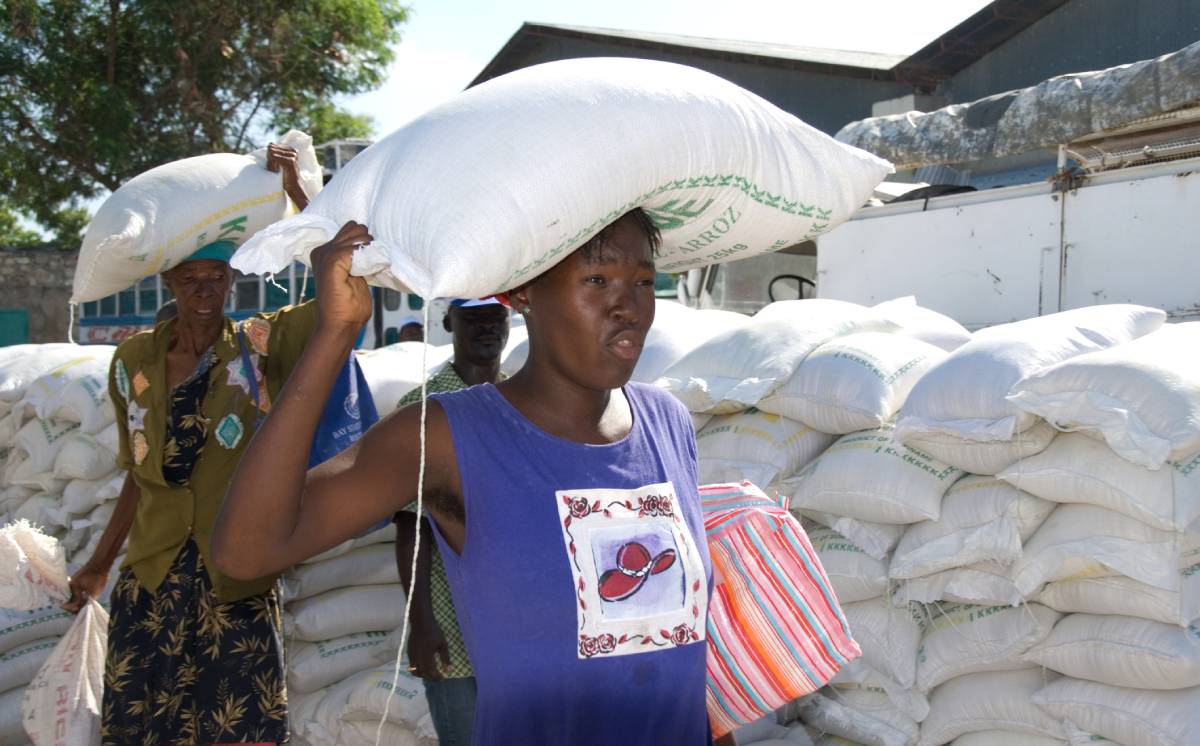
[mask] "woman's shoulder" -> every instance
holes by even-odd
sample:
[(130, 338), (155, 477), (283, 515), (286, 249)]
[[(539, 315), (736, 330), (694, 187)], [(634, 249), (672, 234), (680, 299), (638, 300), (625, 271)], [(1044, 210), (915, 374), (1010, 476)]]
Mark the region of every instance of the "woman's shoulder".
[(690, 412), (677, 398), (658, 386), (630, 381), (625, 388), (627, 394), (633, 396), (637, 402), (653, 416), (668, 421), (678, 421), (686, 424), (690, 430), (691, 426)]

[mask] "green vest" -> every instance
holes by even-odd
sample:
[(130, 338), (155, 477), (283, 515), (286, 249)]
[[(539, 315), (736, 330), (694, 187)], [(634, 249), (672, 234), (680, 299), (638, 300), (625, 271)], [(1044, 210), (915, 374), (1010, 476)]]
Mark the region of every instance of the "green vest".
[[(173, 487), (163, 479), (162, 468), (169, 402), (166, 374), (167, 351), (177, 320), (170, 320), (126, 340), (115, 351), (109, 378), (110, 397), (116, 411), (120, 441), (118, 466), (129, 471), (141, 492), (122, 567), (131, 567), (143, 588), (156, 591), (189, 535), (194, 538), (218, 598), (228, 602), (267, 591), (274, 584), (275, 576), (246, 581), (231, 579), (214, 570), (210, 555), (210, 539), (216, 517), (235, 468), (251, 438), (260, 409), (255, 405), (252, 375), (258, 380), (261, 408), (265, 411), (277, 396), (315, 326), (317, 317), (315, 301), (257, 316), (237, 324), (228, 318), (214, 349), (218, 362), (210, 369), (208, 390), (200, 410), (206, 425), (206, 439), (186, 487)], [(238, 341), (238, 329), (243, 328), (246, 348), (254, 374), (243, 365)]]

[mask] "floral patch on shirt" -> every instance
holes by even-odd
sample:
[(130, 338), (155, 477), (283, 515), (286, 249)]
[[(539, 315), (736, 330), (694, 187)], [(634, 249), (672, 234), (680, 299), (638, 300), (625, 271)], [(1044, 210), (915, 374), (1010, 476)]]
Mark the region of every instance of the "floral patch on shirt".
[(130, 383), (126, 368), (122, 360), (117, 360), (114, 366), (114, 377), (117, 390), (123, 400), (128, 402), (130, 390)]
[(255, 317), (247, 319), (241, 322), (241, 328), (254, 351), (263, 357), (268, 354), (271, 323), (265, 319)]
[(575, 586), (580, 658), (641, 653), (704, 640), (708, 598), (702, 558), (677, 506), (676, 492), (669, 482), (632, 490), (614, 489), (559, 490), (556, 494), (565, 547)]

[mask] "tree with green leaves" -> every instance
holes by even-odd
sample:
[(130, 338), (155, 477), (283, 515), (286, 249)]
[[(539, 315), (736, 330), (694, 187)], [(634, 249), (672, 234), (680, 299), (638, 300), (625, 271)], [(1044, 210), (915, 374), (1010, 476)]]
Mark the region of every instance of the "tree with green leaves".
[(0, 197), (0, 243), (28, 245), (31, 231), (21, 226), (18, 215), (38, 222), (61, 246), (76, 246), (88, 217), (80, 204), (150, 168), (176, 159), (212, 152), (242, 152), (262, 144), (273, 134), (294, 126), (310, 133), (316, 141), (370, 135), (371, 119), (349, 113), (334, 104), (335, 97), (370, 90), (383, 83), (407, 9), (392, 0), (4, 0), (0, 14), (0, 157), (0, 177), (6, 182)]

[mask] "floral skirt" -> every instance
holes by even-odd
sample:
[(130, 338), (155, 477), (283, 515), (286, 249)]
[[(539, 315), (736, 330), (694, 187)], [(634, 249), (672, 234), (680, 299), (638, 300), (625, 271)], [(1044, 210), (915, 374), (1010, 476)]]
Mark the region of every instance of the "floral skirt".
[(185, 744), (286, 742), (288, 734), (287, 697), (281, 655), (279, 603), (274, 591), (225, 604), (217, 599), (195, 543), (190, 539), (180, 551), (159, 590), (153, 594), (142, 587), (130, 569), (122, 570), (112, 595), (103, 702), (101, 735), (104, 746), (158, 746), (162, 744)]

